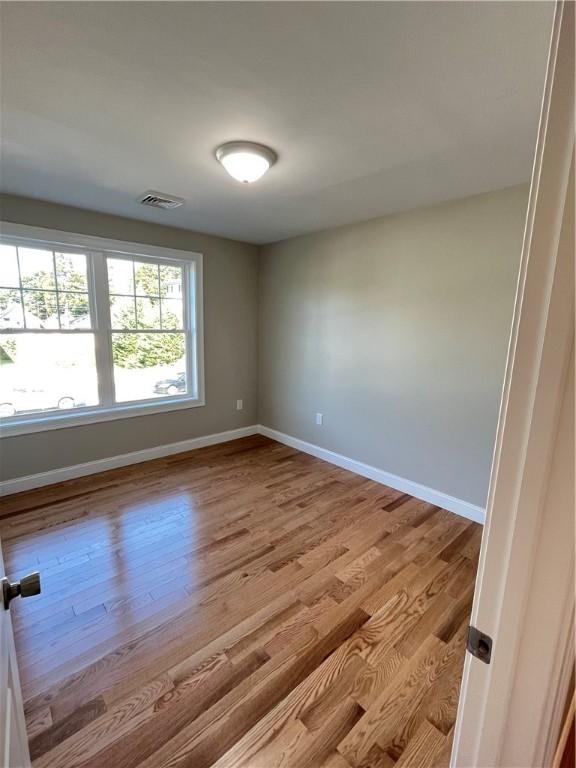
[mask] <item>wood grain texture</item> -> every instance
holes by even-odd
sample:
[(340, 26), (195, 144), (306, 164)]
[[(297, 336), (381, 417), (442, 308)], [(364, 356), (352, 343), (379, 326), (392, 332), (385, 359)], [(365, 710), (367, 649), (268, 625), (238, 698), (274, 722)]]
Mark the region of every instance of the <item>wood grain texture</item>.
[(9, 497), (2, 501), (0, 527), (7, 570), (14, 579), (35, 568), (42, 572), (43, 595), (15, 603), (12, 610), (34, 768), (231, 768), (388, 768), (448, 766), (481, 533), (481, 527), (441, 509), (358, 476), (258, 435)]

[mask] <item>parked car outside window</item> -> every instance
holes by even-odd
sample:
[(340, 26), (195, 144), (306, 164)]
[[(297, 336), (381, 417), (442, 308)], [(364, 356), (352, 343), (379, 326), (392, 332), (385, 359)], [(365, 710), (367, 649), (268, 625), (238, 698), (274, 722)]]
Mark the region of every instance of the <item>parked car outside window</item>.
[(184, 393), (186, 392), (186, 374), (183, 372), (177, 374), (177, 378), (170, 378), (161, 380), (155, 383), (154, 392), (158, 394), (163, 394), (174, 395)]

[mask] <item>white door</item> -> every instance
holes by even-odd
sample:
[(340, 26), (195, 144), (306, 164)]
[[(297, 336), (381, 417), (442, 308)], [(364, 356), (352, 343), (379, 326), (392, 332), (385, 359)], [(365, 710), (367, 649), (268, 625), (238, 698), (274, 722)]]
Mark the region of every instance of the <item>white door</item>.
[[(467, 653), (451, 764), (458, 767), (547, 766), (557, 724), (555, 717), (569, 671), (574, 592), (573, 486), (573, 474), (567, 461), (560, 475), (555, 469), (567, 410), (565, 394), (569, 389), (574, 334), (574, 2), (556, 3), (550, 53), (528, 210), (514, 319), (488, 500), (487, 515), (470, 624), (493, 639), (489, 664)], [(545, 540), (562, 527), (563, 535), (548, 552), (542, 579)], [(550, 610), (563, 602), (564, 610)]]
[[(5, 768), (29, 768), (30, 762), (23, 707), (12, 628), (9, 610), (4, 607), (4, 589), (0, 589), (0, 767)], [(2, 555), (0, 550), (0, 578), (5, 577)]]

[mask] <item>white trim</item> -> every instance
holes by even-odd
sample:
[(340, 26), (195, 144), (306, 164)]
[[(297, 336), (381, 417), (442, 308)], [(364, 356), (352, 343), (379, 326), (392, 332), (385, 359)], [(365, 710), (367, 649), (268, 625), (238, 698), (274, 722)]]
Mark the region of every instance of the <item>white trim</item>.
[[(539, 733), (536, 747), (537, 753), (543, 756), (542, 765), (552, 765), (563, 723), (566, 703), (570, 693), (571, 676), (574, 669), (574, 662), (576, 649), (574, 633), (575, 620), (574, 597), (569, 589), (565, 609), (566, 622), (562, 629), (555, 658), (554, 670), (545, 699), (545, 714), (544, 721), (548, 723), (549, 727)], [(574, 578), (571, 578), (570, 584), (574, 584)]]
[(5, 496), (124, 466), (143, 462), (154, 459), (245, 437), (260, 434), (357, 474), (441, 507), (473, 521), (484, 524), (484, 511), (481, 507), (342, 455), (277, 431), (262, 425), (253, 425), (247, 427), (223, 432), (110, 457), (0, 482), (0, 496)]
[(246, 427), (194, 438), (179, 442), (154, 447), (62, 468), (0, 482), (0, 496), (5, 496), (53, 484), (80, 477), (94, 474), (116, 468), (139, 463), (163, 457), (254, 435), (259, 431), (256, 425)]
[[(563, 225), (568, 233), (574, 226), (571, 170), (574, 160), (574, 3), (557, 1), (531, 187), (510, 345), (488, 499), (486, 528), (482, 541), (471, 622), (494, 639), (490, 666), (466, 654), (451, 762), (451, 767), (504, 766), (505, 752), (514, 737), (524, 753), (515, 752), (514, 765), (544, 766), (541, 735), (549, 733), (554, 724), (549, 703), (559, 690), (545, 690), (524, 704), (530, 715), (527, 738), (520, 742), (525, 717), (512, 708), (518, 661), (525, 633), (529, 600), (543, 521), (562, 398), (573, 342), (574, 316), (574, 254), (568, 238), (562, 239)], [(568, 626), (573, 614), (570, 610), (544, 629), (548, 645), (558, 649), (558, 639), (574, 629)], [(570, 574), (551, 569), (545, 585), (550, 594), (557, 594), (570, 583)], [(548, 647), (543, 658), (535, 660), (534, 667), (551, 663)]]
[(345, 456), (259, 424), (258, 429), (260, 434), (357, 474), (441, 507), (473, 521), (483, 524), (485, 517), (485, 509), (450, 495)]
[(0, 221), (0, 234), (12, 238), (29, 239), (46, 242), (52, 244), (60, 244), (69, 247), (101, 251), (101, 250), (133, 256), (148, 256), (152, 258), (180, 260), (192, 257), (202, 261), (203, 254), (199, 252), (178, 250), (154, 245), (106, 238), (102, 237), (26, 225), (10, 222)]
[[(0, 234), (9, 241), (23, 242), (78, 249), (88, 254), (89, 283), (88, 288), (93, 316), (92, 328), (81, 332), (94, 335), (100, 404), (64, 411), (50, 411), (28, 414), (19, 414), (9, 419), (0, 419), (0, 437), (8, 437), (138, 416), (205, 406), (203, 303), (203, 254), (198, 252), (170, 249), (148, 244), (137, 243), (0, 221)], [(183, 287), (184, 319), (183, 333), (186, 337), (186, 370), (189, 394), (180, 397), (160, 398), (128, 402), (114, 402), (114, 387), (109, 336), (112, 332), (107, 302), (101, 300), (109, 291), (101, 286), (106, 282), (106, 256), (116, 256), (181, 264), (186, 281)], [(51, 333), (51, 330), (19, 329), (15, 333)], [(191, 301), (195, 310), (194, 315), (190, 313)], [(1, 329), (7, 333), (15, 332), (8, 329)], [(67, 331), (72, 334), (80, 331)]]
[(122, 404), (109, 409), (103, 408), (79, 408), (65, 412), (57, 411), (48, 415), (43, 415), (34, 420), (11, 421), (10, 423), (0, 423), (0, 439), (25, 434), (29, 434), (90, 424), (129, 418), (204, 406), (205, 401), (192, 398), (181, 398), (171, 397), (170, 400), (157, 398), (144, 402)]

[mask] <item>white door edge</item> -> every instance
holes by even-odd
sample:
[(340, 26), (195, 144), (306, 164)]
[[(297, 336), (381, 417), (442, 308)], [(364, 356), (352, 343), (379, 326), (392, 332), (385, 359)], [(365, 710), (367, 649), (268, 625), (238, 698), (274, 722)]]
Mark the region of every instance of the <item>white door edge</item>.
[[(490, 485), (485, 532), (483, 539), (471, 623), (494, 639), (491, 665), (484, 664), (467, 653), (455, 732), (451, 766), (499, 767), (522, 624), (531, 575), (531, 560), (537, 541), (563, 392), (573, 343), (574, 309), (573, 253), (561, 252), (559, 245), (574, 149), (574, 3), (558, 1), (556, 5), (550, 53), (532, 180), (511, 339)], [(543, 754), (534, 755), (525, 765), (542, 766)], [(540, 734), (540, 750), (549, 738), (549, 728), (542, 719), (545, 734)], [(570, 611), (560, 633), (569, 630)], [(538, 703), (551, 714), (550, 701)]]

